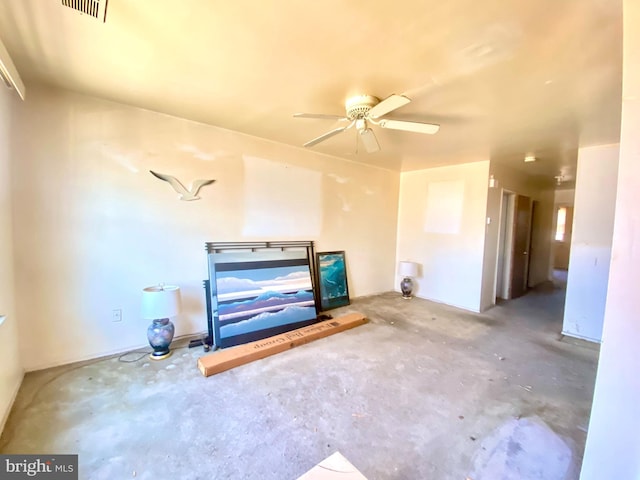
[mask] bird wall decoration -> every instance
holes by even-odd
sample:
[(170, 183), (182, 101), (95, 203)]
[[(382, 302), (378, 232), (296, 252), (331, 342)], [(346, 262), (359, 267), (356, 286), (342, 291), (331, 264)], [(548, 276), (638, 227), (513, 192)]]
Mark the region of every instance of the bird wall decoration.
[(150, 173), (159, 179), (168, 182), (179, 195), (180, 200), (187, 201), (199, 200), (202, 197), (198, 197), (198, 193), (202, 187), (214, 183), (216, 180), (211, 179), (205, 180), (204, 179), (194, 180), (189, 190), (187, 190), (184, 186), (176, 177), (169, 175), (156, 172), (150, 170)]

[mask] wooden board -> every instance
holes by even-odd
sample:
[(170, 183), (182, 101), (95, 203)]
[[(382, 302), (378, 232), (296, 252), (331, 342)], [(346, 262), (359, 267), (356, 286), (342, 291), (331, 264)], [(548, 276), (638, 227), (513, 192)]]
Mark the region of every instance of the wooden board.
[(337, 318), (319, 322), (312, 325), (278, 335), (242, 345), (215, 352), (198, 359), (198, 367), (202, 374), (206, 377), (290, 349), (330, 335), (344, 331), (366, 323), (366, 317), (359, 313), (351, 313)]

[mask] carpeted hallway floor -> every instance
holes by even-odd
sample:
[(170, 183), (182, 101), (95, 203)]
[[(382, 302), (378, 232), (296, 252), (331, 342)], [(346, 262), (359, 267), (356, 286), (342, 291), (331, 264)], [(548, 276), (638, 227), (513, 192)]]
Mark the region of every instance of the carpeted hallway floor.
[(523, 478), (576, 478), (585, 440), (598, 356), (597, 348), (576, 342), (560, 341), (563, 291), (550, 285), (479, 315), (415, 298), (405, 302), (397, 292), (355, 299), (350, 307), (332, 311), (334, 317), (350, 311), (363, 312), (370, 320), (368, 324), (205, 379), (196, 368), (196, 359), (204, 353), (201, 348), (180, 348), (166, 361), (151, 362), (146, 355), (133, 354), (27, 374), (0, 441), (1, 453), (78, 453), (81, 479), (227, 479), (294, 480), (330, 454), (338, 450), (370, 480), (461, 480), (489, 480), (499, 468), (521, 470)]

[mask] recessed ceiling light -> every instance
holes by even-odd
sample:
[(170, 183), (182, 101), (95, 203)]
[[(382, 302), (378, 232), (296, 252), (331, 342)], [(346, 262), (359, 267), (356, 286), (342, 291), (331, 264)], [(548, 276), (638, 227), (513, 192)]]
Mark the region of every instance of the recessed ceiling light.
[(528, 155), (524, 157), (524, 162), (528, 163), (537, 161), (537, 158), (535, 156), (531, 155)]

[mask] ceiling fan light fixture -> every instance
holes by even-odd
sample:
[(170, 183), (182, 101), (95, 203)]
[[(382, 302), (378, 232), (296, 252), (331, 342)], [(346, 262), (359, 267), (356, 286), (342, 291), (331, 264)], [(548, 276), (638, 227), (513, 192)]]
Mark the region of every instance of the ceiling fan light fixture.
[(374, 132), (369, 125), (376, 125), (382, 128), (426, 134), (434, 134), (440, 129), (439, 125), (405, 120), (392, 120), (381, 117), (411, 102), (410, 98), (403, 95), (393, 94), (383, 100), (371, 95), (359, 95), (348, 98), (345, 104), (346, 116), (306, 113), (295, 113), (294, 117), (299, 118), (332, 119), (342, 122), (350, 122), (347, 126), (335, 128), (304, 144), (305, 147), (311, 147), (350, 128), (355, 126), (368, 153), (378, 152), (380, 148)]
[(357, 95), (359, 96), (350, 97), (345, 103), (345, 107), (347, 118), (352, 120), (365, 118), (373, 107), (381, 101), (377, 97), (368, 95)]
[(409, 98), (403, 95), (392, 94), (381, 102), (372, 107), (369, 112), (369, 116), (374, 119), (378, 118), (407, 104), (411, 102)]
[(374, 153), (380, 150), (380, 148), (375, 135), (371, 128), (366, 127), (363, 129), (359, 130), (360, 137), (365, 148), (368, 153)]
[(433, 134), (437, 133), (439, 129), (439, 125), (416, 122), (397, 121), (397, 120), (382, 119), (378, 123), (382, 128), (386, 128), (391, 129), (407, 131), (417, 133), (429, 134)]
[(305, 147), (310, 147), (315, 145), (325, 140), (338, 134), (351, 127), (354, 124), (352, 123), (345, 127), (339, 127), (332, 130), (320, 136), (315, 138), (308, 142), (303, 145)]

